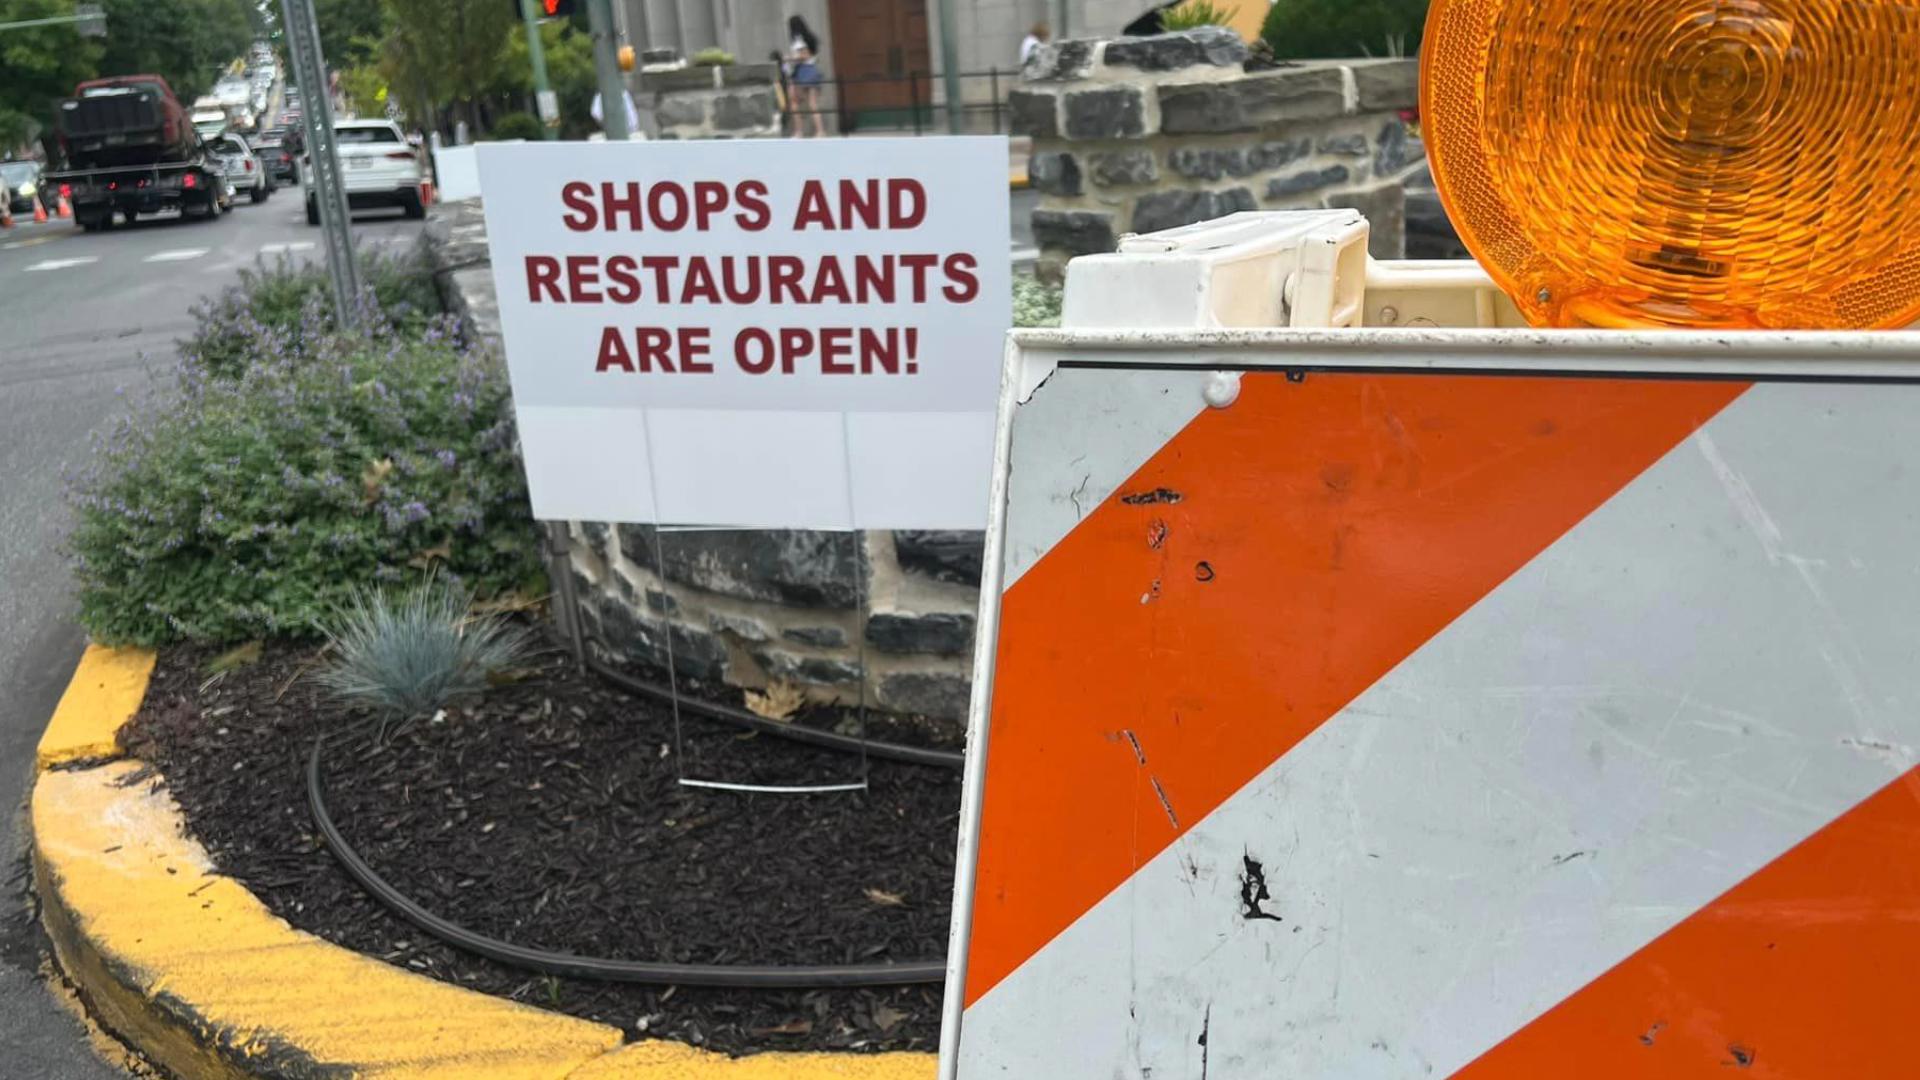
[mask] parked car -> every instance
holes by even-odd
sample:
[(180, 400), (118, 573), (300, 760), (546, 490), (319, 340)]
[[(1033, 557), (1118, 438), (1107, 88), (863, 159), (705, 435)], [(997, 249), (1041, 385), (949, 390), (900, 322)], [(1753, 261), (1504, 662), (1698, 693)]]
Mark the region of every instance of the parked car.
[(224, 109), (212, 108), (208, 109), (196, 109), (192, 114), (192, 125), (203, 139), (211, 139), (226, 131), (229, 125), (229, 118)]
[(293, 146), (287, 144), (281, 132), (276, 129), (271, 129), (252, 141), (252, 147), (255, 157), (273, 180), (278, 181), (283, 180), (296, 185), (300, 182), (298, 155)]
[(0, 187), (11, 211), (16, 214), (31, 213), (37, 201), (50, 206), (40, 189), (42, 168), (39, 162), (28, 160), (0, 161)]
[[(353, 119), (336, 121), (334, 130), (343, 183), (350, 207), (399, 206), (410, 219), (426, 216), (422, 190), (424, 172), (421, 151), (408, 141), (397, 124), (389, 120)], [(306, 211), (308, 223), (318, 226), (320, 219), (313, 186), (307, 186)]]
[(272, 173), (260, 164), (245, 141), (238, 136), (229, 134), (210, 141), (210, 148), (221, 163), (230, 190), (236, 196), (244, 191), (255, 204), (265, 202), (276, 187)]

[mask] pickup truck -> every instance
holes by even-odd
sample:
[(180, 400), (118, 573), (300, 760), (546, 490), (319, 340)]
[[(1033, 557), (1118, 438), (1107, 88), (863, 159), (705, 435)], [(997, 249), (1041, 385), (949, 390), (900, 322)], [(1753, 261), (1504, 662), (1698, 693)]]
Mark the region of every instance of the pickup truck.
[(57, 145), (63, 159), (61, 169), (48, 173), (43, 181), (71, 201), (77, 224), (88, 232), (111, 226), (116, 211), (130, 222), (139, 215), (170, 209), (212, 220), (232, 204), (222, 163), (210, 152), (166, 81), (158, 75), (131, 75), (85, 81), (77, 85), (74, 97), (60, 103)]

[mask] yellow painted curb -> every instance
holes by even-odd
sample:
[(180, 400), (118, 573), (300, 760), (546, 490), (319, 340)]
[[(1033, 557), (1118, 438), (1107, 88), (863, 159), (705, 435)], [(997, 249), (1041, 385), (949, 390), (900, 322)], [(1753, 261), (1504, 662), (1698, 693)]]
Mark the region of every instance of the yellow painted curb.
[(937, 1071), (937, 1056), (923, 1053), (893, 1053), (866, 1055), (843, 1053), (773, 1053), (734, 1058), (671, 1042), (650, 1042), (631, 1045), (572, 1073), (568, 1080), (822, 1080), (932, 1080)]
[(116, 732), (139, 710), (157, 657), (150, 650), (88, 646), (39, 743), (36, 762), (41, 770), (72, 761), (116, 755)]
[(163, 1068), (194, 1080), (347, 1080), (927, 1080), (938, 1070), (934, 1054), (770, 1053), (735, 1059), (664, 1040), (622, 1047), (618, 1029), (518, 1004), (398, 969), (292, 928), (237, 882), (218, 874), (151, 767), (130, 760), (50, 772), (53, 765), (115, 755), (117, 730), (139, 710), (154, 664), (152, 652), (89, 647), (40, 744), (40, 769), (31, 800), (35, 886), (57, 958), (102, 1024)]
[(175, 805), (138, 762), (120, 762), (93, 768), (41, 774), (32, 800), (37, 882), (56, 951), (107, 1025), (178, 1075), (195, 1077), (318, 1076), (555, 1080), (621, 1044), (619, 1030), (468, 991), (386, 965), (292, 928), (233, 880), (216, 874), (202, 847), (184, 835)]

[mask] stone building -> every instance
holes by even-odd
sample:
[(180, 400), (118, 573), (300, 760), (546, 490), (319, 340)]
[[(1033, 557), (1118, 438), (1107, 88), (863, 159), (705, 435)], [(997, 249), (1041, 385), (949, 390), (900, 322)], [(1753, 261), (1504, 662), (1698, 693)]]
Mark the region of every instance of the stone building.
[[(618, 0), (624, 38), (637, 47), (673, 47), (686, 56), (706, 47), (724, 48), (743, 63), (766, 61), (772, 53), (787, 51), (787, 16), (800, 14), (822, 39), (822, 67), (829, 79), (868, 80), (839, 88), (847, 101), (834, 104), (856, 114), (896, 114), (917, 102), (928, 109), (945, 99), (939, 80), (929, 77), (942, 70), (941, 22), (936, 0)], [(978, 105), (1006, 95), (1017, 82), (1020, 42), (1034, 22), (1049, 22), (1055, 37), (1109, 37), (1157, 5), (1155, 0), (946, 0), (953, 3), (954, 46), (964, 99)], [(1265, 0), (1247, 0), (1239, 5), (1242, 33), (1252, 34)], [(988, 113), (974, 115), (976, 128), (988, 124)], [(909, 71), (921, 75), (917, 86), (907, 83)]]
[(1039, 51), (1008, 101), (1013, 133), (1032, 137), (1029, 177), (1043, 198), (1031, 217), (1043, 277), (1057, 278), (1071, 256), (1110, 251), (1123, 234), (1155, 232), (1244, 210), (1350, 208), (1364, 212), (1371, 225), (1370, 251), (1378, 259), (1405, 256), (1406, 187), (1426, 182), (1425, 152), (1399, 114), (1418, 103), (1418, 65), (1416, 60), (1338, 60), (1286, 63), (1248, 70), (1247, 44), (1231, 30), (1212, 27), (1140, 38), (1062, 40)]

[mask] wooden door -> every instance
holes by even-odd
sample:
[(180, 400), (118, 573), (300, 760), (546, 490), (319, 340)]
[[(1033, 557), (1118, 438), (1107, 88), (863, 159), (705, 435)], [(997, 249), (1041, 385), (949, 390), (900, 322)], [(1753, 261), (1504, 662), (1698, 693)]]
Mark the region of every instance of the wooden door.
[(840, 80), (838, 106), (843, 122), (857, 122), (858, 114), (928, 107), (934, 81), (928, 37), (927, 0), (830, 0), (827, 39), (822, 45), (830, 67), (824, 71), (830, 80)]

